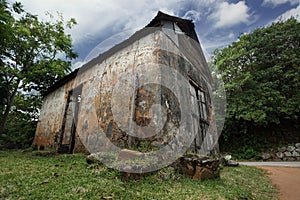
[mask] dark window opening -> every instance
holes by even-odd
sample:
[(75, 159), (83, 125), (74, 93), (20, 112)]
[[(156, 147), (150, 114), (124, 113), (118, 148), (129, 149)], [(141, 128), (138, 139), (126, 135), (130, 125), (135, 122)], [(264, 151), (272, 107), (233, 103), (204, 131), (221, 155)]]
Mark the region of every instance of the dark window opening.
[(196, 131), (195, 146), (196, 149), (200, 149), (200, 147), (203, 141), (209, 126), (208, 117), (209, 113), (208, 106), (208, 99), (207, 92), (203, 87), (199, 86), (196, 82), (191, 79), (190, 78), (191, 92), (192, 97), (196, 102), (194, 106), (194, 112), (196, 112), (198, 117), (199, 122), (198, 120), (199, 127), (198, 125), (198, 130), (194, 130)]

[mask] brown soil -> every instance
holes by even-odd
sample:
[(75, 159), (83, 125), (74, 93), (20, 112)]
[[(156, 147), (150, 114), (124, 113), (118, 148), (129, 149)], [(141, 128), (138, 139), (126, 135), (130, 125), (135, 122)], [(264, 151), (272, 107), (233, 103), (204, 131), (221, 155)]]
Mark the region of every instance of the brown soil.
[(300, 168), (282, 167), (259, 166), (259, 168), (265, 169), (268, 173), (267, 174), (270, 178), (275, 186), (279, 189), (279, 196), (280, 200), (300, 200)]

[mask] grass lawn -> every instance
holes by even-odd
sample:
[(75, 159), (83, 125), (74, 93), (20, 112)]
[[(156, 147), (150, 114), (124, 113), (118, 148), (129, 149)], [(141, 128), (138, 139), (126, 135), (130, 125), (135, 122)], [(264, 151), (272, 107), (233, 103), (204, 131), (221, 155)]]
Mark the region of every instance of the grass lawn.
[(272, 186), (270, 181), (265, 175), (264, 171), (256, 168), (243, 166), (232, 168), (225, 168), (221, 170), (221, 178), (217, 180), (198, 181), (190, 179), (176, 173), (175, 172), (163, 179), (164, 171), (143, 177), (138, 180), (133, 180), (126, 181), (122, 179), (118, 171), (108, 169), (103, 166), (87, 165), (84, 156), (79, 154), (73, 155), (60, 155), (49, 157), (44, 157), (36, 156), (34, 152), (22, 153), (18, 151), (0, 151), (0, 199), (105, 199), (277, 199), (277, 194), (276, 189)]

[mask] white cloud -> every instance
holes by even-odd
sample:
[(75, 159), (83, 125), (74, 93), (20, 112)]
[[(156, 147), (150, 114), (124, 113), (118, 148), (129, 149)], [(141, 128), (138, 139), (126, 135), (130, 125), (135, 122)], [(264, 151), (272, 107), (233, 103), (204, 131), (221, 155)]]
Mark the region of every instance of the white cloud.
[[(87, 1), (81, 0), (29, 0), (18, 0), (24, 5), (24, 9), (29, 12), (38, 16), (43, 19), (48, 19), (44, 13), (49, 12), (55, 15), (57, 12), (61, 13), (65, 20), (72, 18), (75, 18), (78, 24), (68, 31), (72, 36), (74, 46), (81, 51), (79, 56), (81, 61), (86, 61), (96, 56), (105, 48), (109, 47), (109, 42), (114, 45), (116, 41), (111, 41), (111, 35), (114, 39), (122, 33), (127, 32), (131, 33), (147, 25), (155, 16), (159, 10), (168, 14), (191, 19), (195, 22), (199, 22), (201, 20), (206, 20), (206, 16), (219, 4), (220, 0), (170, 0), (166, 1), (156, 0), (116, 0), (112, 1), (92, 0)], [(83, 63), (77, 62), (74, 67), (80, 66)], [(98, 45), (99, 43), (107, 45), (105, 46)], [(7, 0), (10, 2), (14, 2), (16, 0)], [(96, 47), (91, 51), (92, 46)]]
[(194, 10), (190, 10), (188, 11), (187, 11), (183, 17), (183, 18), (188, 19), (190, 19), (194, 21), (192, 22), (196, 22), (200, 21), (201, 13), (198, 11)]
[[(213, 47), (219, 47), (229, 43), (235, 36), (231, 34), (232, 30), (226, 30), (223, 34), (219, 34), (217, 28), (230, 28), (243, 23), (248, 24), (255, 20), (253, 13), (249, 13), (249, 9), (244, 0), (237, 3), (228, 3), (228, 0), (170, 0), (166, 1), (156, 0), (116, 0), (112, 1), (98, 0), (90, 0), (86, 1), (82, 0), (19, 0), (24, 6), (25, 10), (37, 15), (41, 18), (45, 18), (45, 13), (48, 11), (54, 15), (57, 11), (61, 13), (65, 19), (75, 18), (78, 24), (70, 31), (76, 51), (80, 51), (79, 59), (75, 61), (85, 61), (97, 55), (111, 44), (115, 44), (115, 40), (111, 39), (111, 36), (118, 39), (120, 34), (132, 29), (137, 30), (148, 24), (155, 16), (158, 10), (165, 12), (171, 15), (192, 19), (195, 23), (199, 38), (204, 42), (204, 51), (211, 52)], [(79, 66), (83, 63), (78, 62), (75, 67)], [(96, 46), (101, 42), (102, 46)], [(95, 49), (91, 51), (92, 47), (96, 47)], [(218, 34), (220, 37), (213, 37)], [(122, 39), (116, 41), (122, 42)], [(12, 2), (16, 0), (8, 0)]]
[(275, 7), (281, 4), (290, 3), (291, 5), (295, 5), (299, 4), (299, 0), (264, 0), (262, 5), (267, 6), (267, 5), (271, 5), (271, 6)]
[(246, 5), (244, 1), (241, 1), (235, 4), (233, 3), (223, 2), (219, 4), (216, 11), (211, 16), (210, 14), (210, 18), (216, 21), (215, 25), (213, 25), (217, 28), (230, 27), (243, 23), (248, 24), (251, 20), (251, 14), (249, 14), (249, 9), (247, 5)]
[(112, 32), (117, 33), (127, 29), (140, 28), (146, 25), (156, 14), (159, 9), (173, 15), (179, 4), (180, 0), (171, 0), (167, 1), (151, 0), (142, 1), (138, 0), (121, 0), (107, 1), (91, 0), (87, 1), (79, 0), (46, 0), (42, 1), (38, 0), (32, 0), (28, 1), (24, 0), (18, 0), (23, 4), (26, 11), (36, 14), (45, 19), (45, 13), (48, 12), (55, 14), (56, 12), (60, 12), (66, 20), (74, 17), (78, 23), (70, 32), (74, 41), (75, 45), (84, 41), (92, 40), (96, 37), (101, 37), (101, 36)]
[(300, 21), (300, 4), (299, 6), (286, 12), (277, 18), (275, 21), (284, 20), (286, 20), (293, 16), (299, 21)]

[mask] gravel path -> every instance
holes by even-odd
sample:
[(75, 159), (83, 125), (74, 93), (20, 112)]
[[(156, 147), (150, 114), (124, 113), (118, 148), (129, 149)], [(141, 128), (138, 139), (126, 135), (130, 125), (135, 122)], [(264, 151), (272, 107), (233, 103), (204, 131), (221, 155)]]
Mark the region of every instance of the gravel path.
[(267, 173), (270, 178), (275, 186), (279, 189), (279, 196), (280, 200), (300, 200), (300, 168), (292, 167), (283, 167), (263, 166), (258, 166), (258, 167), (268, 171), (267, 172)]
[(300, 200), (300, 162), (240, 162), (241, 165), (255, 166), (259, 168), (261, 168), (267, 171), (267, 175), (269, 176), (273, 183), (279, 190), (279, 196), (280, 200)]
[(255, 166), (262, 169), (266, 170), (268, 175), (272, 181), (275, 186), (279, 189), (280, 197), (279, 195), (280, 200), (300, 200), (300, 162), (240, 162), (241, 165)]

